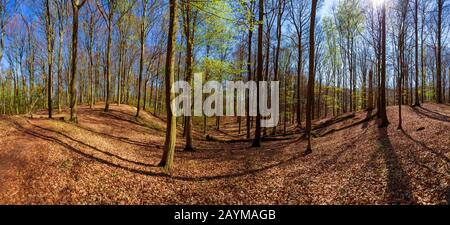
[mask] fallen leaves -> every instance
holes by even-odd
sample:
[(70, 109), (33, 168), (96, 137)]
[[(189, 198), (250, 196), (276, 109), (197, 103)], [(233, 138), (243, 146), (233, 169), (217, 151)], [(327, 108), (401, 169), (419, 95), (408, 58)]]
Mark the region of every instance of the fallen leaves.
[[(20, 117), (3, 117), (0, 121), (0, 203), (5, 204), (445, 204), (449, 203), (450, 187), (450, 123), (443, 121), (450, 116), (450, 106), (427, 104), (418, 111), (405, 106), (403, 110), (404, 132), (396, 130), (397, 116), (397, 107), (389, 108), (388, 114), (392, 125), (385, 131), (379, 130), (374, 121), (367, 121), (343, 130), (339, 129), (367, 117), (366, 113), (357, 113), (354, 117), (332, 125), (328, 129), (339, 130), (313, 140), (313, 154), (301, 158), (306, 145), (304, 140), (297, 138), (264, 142), (262, 149), (249, 148), (249, 143), (236, 141), (218, 142), (205, 142), (202, 132), (195, 132), (197, 152), (176, 152), (175, 161), (176, 168), (170, 176), (156, 166), (161, 157), (164, 134), (160, 128), (165, 125), (162, 120), (144, 112), (140, 119), (134, 119), (134, 108), (127, 106), (114, 106), (109, 114), (104, 114), (98, 109), (90, 110), (86, 107), (81, 107), (79, 113), (80, 124), (76, 125), (59, 120), (31, 119)], [(222, 140), (237, 140), (245, 138), (245, 130), (240, 135), (235, 123), (224, 121), (220, 131), (209, 129), (208, 134)], [(176, 149), (182, 149), (184, 141), (180, 137)]]

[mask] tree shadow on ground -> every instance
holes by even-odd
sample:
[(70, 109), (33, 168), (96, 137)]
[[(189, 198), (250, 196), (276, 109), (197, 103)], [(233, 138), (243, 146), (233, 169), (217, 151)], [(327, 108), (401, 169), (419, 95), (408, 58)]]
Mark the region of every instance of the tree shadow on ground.
[(410, 184), (410, 180), (408, 176), (402, 167), (397, 155), (389, 138), (387, 128), (379, 128), (379, 139), (387, 170), (387, 191), (386, 202), (389, 204), (414, 204), (415, 201), (412, 195), (412, 192)]
[[(24, 133), (43, 140), (62, 146), (66, 149), (92, 160), (112, 167), (122, 169), (132, 173), (148, 176), (165, 177), (170, 178), (175, 180), (195, 182), (202, 181), (207, 181), (223, 179), (235, 178), (243, 176), (255, 174), (261, 172), (280, 166), (292, 163), (297, 160), (303, 157), (302, 153), (293, 156), (286, 160), (277, 162), (257, 169), (254, 169), (236, 173), (220, 175), (206, 176), (199, 177), (189, 176), (171, 175), (167, 173), (160, 172), (156, 172), (134, 168), (118, 164), (87, 153), (57, 138), (47, 135), (39, 133), (30, 129), (28, 129), (19, 124), (18, 122), (14, 121), (13, 124), (18, 130)], [(87, 146), (93, 149), (103, 153), (127, 162), (138, 165), (141, 163), (131, 161), (112, 154), (96, 148), (92, 146), (87, 145), (81, 142), (80, 144)], [(158, 166), (147, 164), (143, 164), (140, 166), (151, 168), (155, 168)], [(75, 142), (80, 142), (67, 136), (66, 138)]]
[(450, 163), (450, 159), (444, 154), (436, 150), (429, 147), (425, 144), (424, 143), (419, 141), (415, 139), (403, 130), (402, 131), (402, 132), (408, 139), (412, 141), (419, 146), (423, 148), (423, 149), (428, 151), (432, 153), (441, 159), (447, 162), (448, 163)]
[(366, 129), (369, 125), (369, 123), (372, 121), (368, 119), (372, 118), (373, 114), (373, 110), (368, 110), (367, 113), (366, 118), (365, 118), (367, 121), (363, 123), (362, 128), (362, 129)]
[(445, 122), (450, 122), (450, 117), (446, 115), (427, 109), (423, 107), (412, 107), (413, 111), (420, 115), (427, 117), (434, 120)]
[(75, 126), (80, 129), (101, 136), (111, 139), (119, 141), (124, 143), (142, 147), (150, 147), (159, 149), (163, 149), (163, 146), (155, 143), (147, 143), (134, 140), (131, 139), (126, 137), (117, 136), (106, 133), (100, 132), (86, 127), (76, 124)]
[[(124, 158), (120, 156), (104, 150), (102, 150), (94, 146), (85, 143), (67, 135), (61, 132), (29, 123), (32, 126), (47, 131), (47, 132), (54, 133), (63, 137), (82, 146), (84, 146), (95, 151), (117, 159), (125, 162), (134, 164), (145, 167), (156, 167), (153, 165), (140, 162), (139, 162)], [(54, 142), (59, 144), (61, 142), (66, 144), (65, 147), (70, 144), (68, 144), (54, 137), (45, 135), (28, 129), (17, 123), (14, 123), (16, 127), (23, 131), (29, 131), (26, 133), (34, 133), (31, 135), (38, 137), (48, 137), (46, 138), (56, 140), (52, 142)], [(32, 135), (34, 134), (38, 134), (41, 136)]]

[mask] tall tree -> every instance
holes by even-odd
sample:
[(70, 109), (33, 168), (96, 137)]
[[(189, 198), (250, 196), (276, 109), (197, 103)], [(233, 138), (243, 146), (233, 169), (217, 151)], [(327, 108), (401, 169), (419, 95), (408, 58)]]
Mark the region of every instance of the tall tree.
[(293, 24), (297, 38), (297, 52), (298, 56), (297, 63), (297, 73), (296, 108), (296, 115), (297, 125), (301, 128), (302, 122), (302, 93), (303, 87), (302, 89), (303, 79), (303, 35), (308, 22), (307, 7), (307, 1), (303, 1), (289, 0), (290, 8), (289, 12), (291, 23)]
[(50, 2), (50, 0), (45, 0), (45, 30), (47, 45), (47, 59), (48, 65), (47, 63), (48, 68), (47, 75), (47, 96), (48, 112), (49, 118), (52, 118), (52, 108), (53, 78), (52, 80), (53, 74), (52, 75), (53, 66), (53, 52), (55, 36), (54, 33), (54, 24), (53, 17), (54, 17), (51, 12), (52, 8), (52, 6)]
[(93, 5), (89, 1), (87, 4), (86, 18), (84, 26), (85, 28), (86, 43), (85, 44), (87, 49), (88, 55), (88, 63), (89, 89), (89, 104), (91, 109), (93, 108), (95, 100), (95, 90), (94, 63), (94, 46), (96, 39), (97, 25), (100, 18), (95, 9)]
[(260, 91), (259, 82), (263, 80), (263, 42), (264, 20), (264, 0), (259, 0), (259, 11), (258, 34), (258, 44), (257, 61), (258, 61), (256, 81), (257, 85), (257, 109), (256, 124), (255, 137), (253, 141), (252, 147), (261, 147), (261, 113), (259, 108), (260, 104), (259, 99), (260, 101)]
[(312, 140), (312, 122), (313, 106), (314, 96), (315, 74), (315, 30), (316, 22), (315, 24), (316, 16), (317, 4), (317, 0), (312, 0), (311, 10), (310, 23), (309, 46), (309, 72), (307, 90), (306, 116), (306, 132), (308, 139), (308, 145), (305, 154), (309, 154), (312, 153), (311, 138)]
[(178, 5), (177, 0), (170, 0), (170, 17), (168, 39), (166, 59), (166, 74), (165, 72), (166, 80), (165, 84), (166, 86), (165, 92), (166, 96), (167, 114), (166, 124), (167, 124), (166, 130), (166, 134), (164, 152), (162, 159), (159, 165), (160, 167), (164, 167), (167, 171), (172, 169), (175, 150), (176, 140), (176, 119), (173, 114), (172, 109), (173, 101), (175, 97), (174, 93), (171, 92), (171, 88), (174, 82), (175, 74), (175, 55), (177, 23), (177, 19)]
[[(183, 31), (186, 41), (186, 81), (190, 84), (192, 84), (193, 72), (193, 67), (195, 39), (196, 32), (198, 19), (198, 9), (194, 8), (190, 0), (185, 0), (187, 1), (182, 1), (181, 5), (182, 11)], [(192, 118), (191, 116), (185, 116), (185, 130), (186, 142), (185, 151), (194, 151), (193, 142), (193, 135), (192, 131), (193, 127)]]
[(96, 0), (97, 6), (106, 24), (108, 34), (107, 35), (106, 58), (106, 65), (105, 69), (106, 77), (106, 85), (105, 90), (106, 94), (105, 99), (105, 106), (104, 111), (107, 112), (109, 111), (109, 104), (111, 96), (110, 97), (111, 87), (111, 59), (112, 37), (112, 30), (114, 25), (113, 22), (115, 12), (117, 4), (116, 0), (106, 0), (101, 3), (97, 0)]
[(71, 66), (70, 89), (70, 109), (71, 107), (70, 120), (76, 123), (78, 122), (77, 113), (77, 97), (76, 86), (77, 76), (76, 78), (77, 70), (77, 63), (78, 41), (78, 29), (79, 11), (86, 2), (86, 0), (71, 0), (72, 4), (72, 47)]
[(414, 7), (414, 20), (415, 40), (415, 92), (414, 90), (415, 96), (414, 106), (420, 106), (419, 91), (419, 36), (418, 25), (419, 21), (418, 17), (419, 11), (419, 0), (415, 0)]
[[(147, 12), (152, 13), (154, 5), (155, 5), (156, 1), (153, 1), (151, 5), (150, 6), (150, 11), (148, 8), (148, 0), (142, 0), (142, 12), (141, 16), (140, 25), (139, 35), (141, 48), (140, 51), (139, 74), (138, 83), (137, 110), (136, 117), (138, 117), (141, 109), (141, 94), (143, 75), (144, 66), (145, 48), (145, 41), (147, 37), (149, 30), (150, 26), (149, 25)], [(145, 100), (144, 102), (144, 108), (145, 106)]]
[[(277, 3), (277, 21), (276, 34), (277, 42), (275, 52), (274, 73), (274, 81), (279, 81), (279, 64), (280, 52), (282, 32), (282, 22), (283, 16), (285, 9), (286, 3), (285, 5), (285, 0), (278, 0)], [(272, 131), (272, 135), (276, 134), (277, 127), (275, 126)]]
[(57, 96), (58, 108), (58, 112), (61, 113), (62, 109), (62, 97), (63, 81), (62, 77), (63, 45), (65, 30), (67, 14), (67, 1), (65, 0), (61, 0), (63, 1), (56, 1), (57, 7), (58, 26), (59, 38), (59, 42), (57, 60)]
[(147, 35), (146, 32), (146, 20), (147, 4), (148, 0), (142, 0), (142, 12), (140, 24), (140, 30), (139, 35), (141, 48), (140, 53), (139, 73), (138, 88), (138, 97), (137, 110), (136, 117), (139, 117), (139, 115), (141, 108), (140, 104), (141, 102), (141, 89), (143, 73), (144, 60), (145, 48), (145, 39)]
[(436, 70), (436, 99), (439, 104), (443, 103), (442, 92), (442, 62), (442, 24), (443, 4), (443, 0), (437, 0), (437, 9), (438, 13), (437, 22), (437, 49)]
[(379, 103), (380, 101), (379, 112), (380, 122), (379, 127), (381, 128), (386, 127), (389, 125), (389, 121), (387, 116), (386, 105), (386, 54), (387, 56), (386, 49), (386, 3), (384, 0), (382, 4), (381, 21), (381, 67), (380, 86), (380, 90)]
[(403, 104), (402, 100), (403, 94), (402, 87), (405, 77), (407, 77), (407, 73), (406, 50), (407, 20), (407, 16), (408, 10), (409, 0), (401, 0), (399, 3), (399, 8), (400, 8), (398, 17), (399, 21), (398, 45), (398, 61), (399, 67), (397, 84), (398, 96), (398, 105), (399, 121), (397, 129), (402, 130), (402, 105)]

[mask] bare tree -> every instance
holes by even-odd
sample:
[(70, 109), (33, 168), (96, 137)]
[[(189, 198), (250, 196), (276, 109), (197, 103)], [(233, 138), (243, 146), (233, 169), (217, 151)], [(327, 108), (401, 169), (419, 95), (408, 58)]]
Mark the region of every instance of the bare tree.
[(70, 89), (70, 109), (71, 107), (70, 120), (76, 123), (78, 122), (77, 115), (77, 102), (76, 83), (77, 77), (76, 79), (77, 69), (77, 62), (78, 40), (78, 23), (79, 11), (86, 2), (86, 0), (71, 0), (72, 4), (72, 13), (73, 11), (72, 20), (72, 47), (71, 66)]
[(308, 145), (305, 154), (309, 154), (312, 153), (312, 148), (311, 144), (312, 134), (311, 136), (312, 128), (312, 119), (313, 109), (312, 105), (314, 100), (314, 94), (315, 72), (315, 34), (315, 30), (316, 22), (315, 24), (316, 16), (317, 4), (317, 0), (312, 0), (311, 11), (310, 21), (309, 50), (309, 73), (307, 89), (307, 93), (306, 116), (306, 131), (308, 138)]

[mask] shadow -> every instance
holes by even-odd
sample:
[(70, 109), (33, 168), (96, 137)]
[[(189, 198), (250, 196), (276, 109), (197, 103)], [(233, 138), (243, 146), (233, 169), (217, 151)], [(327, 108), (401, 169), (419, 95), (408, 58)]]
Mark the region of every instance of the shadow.
[[(84, 152), (56, 138), (27, 129), (20, 125), (18, 122), (14, 121), (13, 124), (17, 129), (25, 133), (35, 137), (61, 146), (71, 151), (83, 156), (87, 158), (106, 165), (117, 168), (122, 169), (134, 173), (149, 176), (165, 177), (177, 180), (184, 181), (189, 181), (193, 182), (200, 181), (209, 181), (214, 180), (234, 178), (259, 173), (276, 167), (285, 165), (293, 162), (303, 157), (299, 154), (293, 156), (289, 159), (256, 169), (244, 171), (239, 173), (228, 174), (211, 176), (195, 177), (181, 176), (174, 176), (169, 174), (163, 173), (154, 172), (132, 168), (114, 163), (109, 161)], [(120, 157), (108, 152), (101, 150), (78, 141), (68, 136), (56, 131), (51, 131), (57, 133), (73, 141), (91, 148), (95, 150), (110, 156), (115, 157), (121, 160), (135, 164), (154, 168), (158, 166), (152, 165), (134, 162)], [(40, 128), (45, 130), (47, 128)]]
[(318, 163), (315, 166), (318, 171), (324, 171), (328, 170), (334, 165), (338, 165), (338, 161), (342, 158), (342, 156), (349, 151), (353, 150), (354, 145), (360, 141), (361, 141), (361, 139), (365, 138), (368, 131), (367, 127), (364, 131), (357, 135), (348, 139), (349, 141), (342, 144), (342, 150), (341, 150), (331, 157), (327, 159), (322, 160)]
[(407, 133), (403, 130), (402, 129), (402, 133), (410, 140), (424, 149), (434, 154), (435, 155), (448, 163), (450, 163), (450, 159), (444, 154), (429, 147), (424, 144), (424, 143), (417, 140), (412, 137)]
[[(117, 120), (129, 123), (135, 125), (152, 130), (163, 131), (163, 130), (153, 127), (137, 121), (136, 117), (132, 116), (129, 115), (123, 112), (115, 110), (110, 110), (107, 112), (102, 111), (104, 110), (91, 110), (102, 116), (106, 116), (111, 118)], [(115, 115), (114, 112), (115, 112), (124, 116)], [(132, 118), (134, 119), (125, 118), (128, 117)]]
[(447, 191), (446, 196), (447, 204), (450, 205), (450, 187)]
[(115, 136), (110, 134), (99, 132), (89, 128), (84, 127), (79, 125), (74, 125), (78, 128), (95, 134), (101, 136), (115, 140), (128, 144), (129, 144), (142, 147), (151, 147), (159, 149), (163, 149), (163, 146), (161, 145), (150, 143), (146, 143), (133, 140), (130, 139), (125, 137)]
[(257, 169), (247, 170), (243, 172), (231, 174), (219, 175), (212, 176), (196, 177), (194, 177), (172, 176), (171, 178), (184, 181), (207, 181), (223, 179), (235, 178), (243, 176), (252, 175), (274, 168), (292, 163), (295, 161), (305, 157), (301, 154), (298, 154), (286, 160), (282, 161), (263, 167)]
[(381, 145), (385, 163), (387, 168), (387, 197), (386, 202), (389, 204), (414, 204), (415, 202), (414, 197), (413, 199), (409, 178), (401, 166), (401, 164), (389, 138), (387, 128), (379, 128), (379, 140)]
[[(78, 144), (89, 148), (95, 151), (106, 155), (117, 159), (122, 161), (146, 167), (157, 167), (154, 165), (152, 165), (140, 162), (133, 161), (122, 157), (107, 151), (102, 150), (97, 148), (97, 147), (90, 145), (78, 140), (71, 137), (61, 132), (46, 128), (36, 125), (29, 123), (32, 126), (53, 133), (55, 133), (65, 138)], [(19, 126), (23, 130), (28, 130), (19, 124), (17, 123), (16, 123), (16, 127)], [(53, 138), (57, 140), (59, 139)]]
[(418, 114), (429, 118), (435, 120), (445, 122), (450, 122), (450, 117), (436, 112), (430, 110), (420, 106), (418, 107), (413, 107), (412, 109)]
[(371, 122), (370, 118), (371, 119), (373, 115), (373, 110), (369, 110), (368, 112), (367, 110), (367, 115), (365, 119), (366, 121), (367, 119), (367, 121), (363, 123), (362, 128), (362, 129), (366, 129), (369, 125), (370, 121)]
[[(97, 162), (102, 163), (109, 166), (125, 170), (130, 172), (144, 175), (164, 177), (170, 177), (166, 174), (162, 173), (158, 173), (147, 171), (140, 170), (127, 167), (113, 163), (104, 159), (99, 158), (93, 155), (88, 154), (62, 141), (53, 137), (42, 134), (26, 129), (16, 122), (14, 122), (15, 127), (19, 130), (25, 133), (35, 137), (61, 146), (69, 150), (87, 158)], [(152, 167), (157, 167), (154, 165), (149, 165)]]

